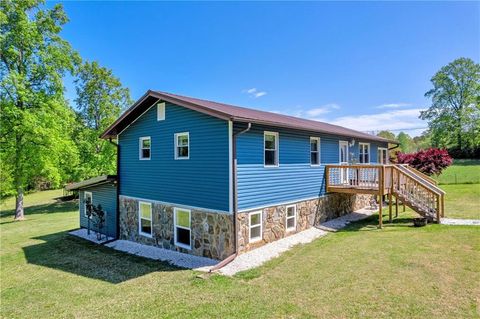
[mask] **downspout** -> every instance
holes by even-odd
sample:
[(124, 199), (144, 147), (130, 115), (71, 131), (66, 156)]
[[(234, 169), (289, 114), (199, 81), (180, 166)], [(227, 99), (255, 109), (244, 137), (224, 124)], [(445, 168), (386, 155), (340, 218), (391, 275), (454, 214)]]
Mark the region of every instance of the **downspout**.
[[(249, 122), (246, 128), (238, 132), (232, 132), (232, 169), (232, 175), (233, 183), (232, 187), (233, 199), (233, 226), (235, 234), (234, 235), (234, 245), (235, 249), (233, 254), (228, 257), (210, 269), (209, 272), (212, 272), (222, 268), (228, 264), (236, 258), (239, 252), (238, 241), (238, 225), (237, 221), (238, 205), (237, 175), (237, 149), (236, 145), (238, 135), (248, 132), (251, 128), (251, 123)], [(233, 120), (232, 125), (233, 127)]]
[(120, 231), (120, 216), (119, 211), (120, 211), (119, 207), (120, 201), (119, 202), (120, 186), (120, 145), (114, 142), (113, 142), (111, 138), (108, 139), (109, 143), (113, 144), (116, 148), (117, 152), (116, 153), (116, 183), (117, 192), (116, 201), (116, 239), (120, 238), (119, 237)]

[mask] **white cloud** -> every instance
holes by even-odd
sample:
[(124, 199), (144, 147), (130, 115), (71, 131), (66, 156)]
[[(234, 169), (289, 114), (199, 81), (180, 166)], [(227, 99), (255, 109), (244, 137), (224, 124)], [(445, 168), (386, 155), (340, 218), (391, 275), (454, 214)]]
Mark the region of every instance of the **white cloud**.
[(328, 113), (335, 109), (339, 109), (340, 107), (339, 105), (334, 103), (330, 103), (320, 107), (307, 110), (306, 112), (305, 110), (305, 114), (310, 117), (316, 117), (316, 116)]
[(330, 123), (354, 129), (360, 131), (395, 130), (393, 131), (403, 130), (408, 131), (426, 127), (426, 123), (418, 118), (420, 113), (424, 109), (417, 108), (413, 109), (399, 110), (394, 110), (381, 113), (351, 116), (343, 116), (330, 121), (328, 122)]
[(377, 109), (394, 108), (398, 108), (410, 106), (412, 105), (408, 103), (389, 103), (387, 104), (383, 104), (376, 107)]
[(249, 88), (251, 89), (246, 89), (241, 92), (243, 92), (249, 95), (250, 97), (257, 98), (261, 97), (267, 94), (268, 93), (264, 91), (260, 91), (256, 89), (258, 88)]

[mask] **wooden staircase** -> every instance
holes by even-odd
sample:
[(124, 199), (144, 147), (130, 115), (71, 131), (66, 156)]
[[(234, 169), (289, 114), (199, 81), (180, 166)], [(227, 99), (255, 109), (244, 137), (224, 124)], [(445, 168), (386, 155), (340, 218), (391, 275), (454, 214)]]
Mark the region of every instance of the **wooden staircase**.
[[(326, 188), (327, 192), (351, 193), (361, 193), (372, 194), (381, 196), (388, 195), (389, 209), (389, 219), (392, 220), (392, 209), (393, 197), (395, 197), (395, 205), (397, 216), (399, 202), (411, 208), (420, 215), (425, 217), (431, 221), (440, 222), (440, 218), (444, 216), (444, 197), (446, 193), (437, 186), (435, 180), (407, 165), (395, 164), (387, 165), (326, 165)], [(380, 204), (379, 219), (379, 225), (382, 226), (382, 208)]]

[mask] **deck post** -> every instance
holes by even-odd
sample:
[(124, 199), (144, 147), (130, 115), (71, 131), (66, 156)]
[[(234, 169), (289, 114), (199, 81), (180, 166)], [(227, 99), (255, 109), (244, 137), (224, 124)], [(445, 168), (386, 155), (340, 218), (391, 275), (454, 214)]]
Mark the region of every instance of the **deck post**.
[(383, 226), (383, 219), (382, 221), (383, 215), (382, 209), (383, 207), (383, 203), (384, 183), (384, 177), (385, 171), (384, 166), (383, 166), (379, 168), (379, 177), (380, 175), (379, 184), (379, 198), (380, 196), (379, 205), (379, 226), (377, 226), (381, 229)]
[(398, 196), (396, 196), (395, 199), (395, 218), (398, 218), (398, 211), (399, 207), (398, 200)]
[(445, 215), (445, 207), (444, 200), (444, 196), (442, 193), (441, 198), (441, 217), (444, 217)]
[(440, 200), (441, 195), (437, 195), (437, 207), (436, 212), (437, 224), (440, 224), (441, 209), (441, 205)]
[(389, 197), (388, 195), (389, 199), (389, 222), (392, 223), (392, 194), (393, 193), (389, 192)]

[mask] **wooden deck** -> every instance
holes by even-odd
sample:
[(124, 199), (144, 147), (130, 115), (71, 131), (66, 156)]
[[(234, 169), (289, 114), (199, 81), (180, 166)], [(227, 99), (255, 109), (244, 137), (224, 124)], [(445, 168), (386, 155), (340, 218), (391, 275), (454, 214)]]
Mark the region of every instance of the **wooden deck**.
[[(423, 216), (434, 219), (438, 222), (444, 213), (444, 198), (445, 192), (436, 186), (436, 181), (424, 174), (405, 165), (388, 164), (390, 165), (326, 165), (326, 191), (329, 192), (357, 194), (369, 194), (381, 197), (388, 194), (389, 210), (389, 219), (392, 220), (392, 199), (395, 195), (395, 203), (396, 215), (398, 215), (398, 202), (401, 201), (404, 206), (407, 205)], [(379, 205), (379, 226), (382, 227), (382, 205)]]

